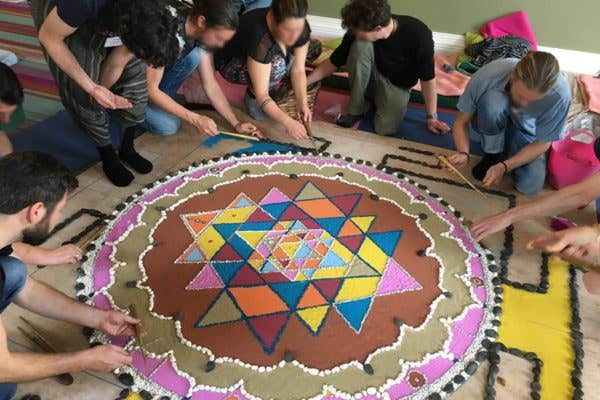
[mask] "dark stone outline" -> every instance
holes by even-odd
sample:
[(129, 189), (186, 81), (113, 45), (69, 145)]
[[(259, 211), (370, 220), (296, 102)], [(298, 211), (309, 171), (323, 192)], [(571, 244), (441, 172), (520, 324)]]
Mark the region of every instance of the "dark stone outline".
[[(152, 188), (158, 183), (163, 183), (180, 173), (184, 173), (201, 165), (207, 165), (224, 161), (234, 158), (243, 159), (247, 157), (282, 154), (283, 155), (309, 155), (331, 158), (338, 161), (343, 158), (346, 162), (371, 167), (404, 181), (423, 191), (451, 212), (464, 225), (464, 218), (462, 214), (436, 194), (431, 192), (427, 186), (416, 182), (391, 168), (379, 165), (375, 167), (371, 161), (355, 160), (350, 157), (343, 157), (339, 154), (319, 153), (312, 150), (296, 146), (285, 153), (279, 151), (235, 153), (229, 154), (209, 160), (203, 160), (199, 162), (193, 162), (189, 167), (185, 167), (176, 172), (169, 173), (163, 177), (147, 185), (141, 190), (136, 193), (136, 197), (130, 196), (115, 207), (115, 212), (108, 217), (109, 220), (114, 220), (120, 212), (124, 210), (137, 198)], [(489, 348), (496, 339), (498, 335), (497, 331), (500, 324), (499, 318), (502, 313), (502, 295), (496, 290), (501, 288), (502, 280), (493, 278), (492, 283), (494, 295), (489, 292), (488, 296), (491, 300), (490, 304), (485, 303), (483, 308), (491, 308), (494, 316), (491, 327), (485, 331), (485, 337), (480, 344), (484, 348)], [(463, 371), (452, 378), (445, 384), (440, 392), (434, 392), (428, 396), (426, 400), (438, 400), (455, 391), (457, 387), (462, 386), (470, 376), (474, 374), (479, 367), (485, 360), (480, 360), (477, 356), (467, 363)], [(485, 246), (480, 245), (486, 254), (489, 273), (498, 274), (499, 270), (496, 258)], [(85, 294), (82, 289), (77, 291), (78, 301), (90, 303), (95, 293)], [(90, 340), (94, 330), (84, 329), (84, 335)], [(92, 243), (87, 249), (86, 258), (97, 247)], [(135, 379), (131, 374), (121, 373), (118, 378), (130, 377)], [(453, 185), (459, 185), (455, 182), (450, 181)], [(285, 143), (276, 142), (274, 143), (286, 145)], [(76, 280), (81, 281), (82, 276)]]

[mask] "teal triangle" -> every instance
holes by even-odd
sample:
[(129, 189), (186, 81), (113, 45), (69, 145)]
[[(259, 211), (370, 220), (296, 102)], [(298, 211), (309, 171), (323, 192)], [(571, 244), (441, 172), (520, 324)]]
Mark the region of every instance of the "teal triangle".
[(187, 256), (186, 261), (187, 262), (199, 262), (203, 260), (203, 257), (201, 253), (198, 248), (196, 248)]
[(241, 224), (238, 229), (240, 231), (268, 231), (272, 229), (278, 221), (269, 221), (267, 222), (249, 222)]
[(324, 268), (335, 267), (344, 266), (346, 263), (334, 252), (330, 250), (323, 259), (321, 263), (320, 262), (320, 267)]
[(213, 226), (226, 241), (230, 238), (240, 225), (240, 224), (235, 223), (233, 224), (213, 224)]
[(270, 285), (271, 287), (292, 310), (294, 310), (308, 286), (310, 282), (304, 281), (302, 282), (295, 282), (275, 283)]
[(292, 203), (290, 202), (285, 202), (287, 203), (282, 203), (270, 204), (262, 206), (263, 209), (275, 219), (279, 219), (287, 209)]
[(370, 234), (367, 236), (377, 244), (388, 256), (392, 256), (404, 231), (391, 231), (390, 232), (376, 233)]
[(316, 219), (316, 221), (320, 226), (326, 230), (333, 236), (337, 236), (342, 227), (347, 220), (344, 218), (326, 218), (322, 219)]
[(246, 242), (237, 235), (233, 235), (228, 241), (233, 248), (242, 258), (247, 259), (253, 254), (254, 250), (253, 248), (249, 246)]
[(338, 311), (342, 316), (355, 331), (359, 332), (361, 328), (366, 316), (368, 312), (372, 301), (372, 297), (368, 297), (363, 299), (352, 301), (335, 304)]
[(250, 206), (252, 205), (247, 199), (243, 198), (237, 204), (235, 208), (240, 208)]
[(245, 262), (224, 262), (220, 263), (212, 263), (213, 267), (225, 285), (229, 284), (234, 275), (244, 266)]

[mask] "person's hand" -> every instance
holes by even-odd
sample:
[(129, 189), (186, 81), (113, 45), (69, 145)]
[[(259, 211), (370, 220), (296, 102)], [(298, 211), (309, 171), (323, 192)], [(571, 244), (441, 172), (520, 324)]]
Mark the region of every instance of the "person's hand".
[(111, 372), (116, 369), (132, 363), (132, 356), (122, 348), (114, 345), (101, 345), (81, 352), (82, 361), (83, 367), (87, 370), (98, 372)]
[(472, 235), (475, 241), (479, 242), (489, 236), (506, 228), (513, 223), (507, 213), (501, 213), (491, 216), (487, 217), (475, 222), (470, 229)]
[(310, 127), (312, 126), (313, 114), (308, 104), (304, 104), (301, 109), (301, 111), (300, 118)]
[(469, 160), (469, 158), (467, 154), (463, 152), (458, 152), (449, 156), (447, 159), (452, 165), (457, 166), (466, 165)]
[(487, 188), (490, 188), (499, 186), (506, 171), (504, 164), (498, 163), (489, 168), (482, 182), (483, 186)]
[(427, 124), (428, 130), (438, 135), (443, 135), (449, 132), (450, 128), (445, 122), (434, 119), (429, 119), (428, 121), (427, 119)]
[(73, 245), (66, 245), (56, 249), (48, 251), (48, 258), (47, 265), (53, 265), (76, 264), (81, 260), (82, 256), (82, 252), (77, 246)]
[(245, 134), (257, 137), (262, 139), (264, 137), (262, 133), (254, 124), (246, 122), (247, 123), (243, 123), (239, 122), (235, 127), (236, 132), (241, 134)]
[(288, 122), (285, 125), (286, 132), (295, 139), (299, 140), (308, 138), (307, 132), (303, 124), (297, 121), (290, 118)]
[(126, 98), (117, 95), (113, 93), (108, 89), (100, 85), (95, 85), (90, 94), (94, 99), (97, 102), (103, 107), (107, 109), (129, 109), (133, 107), (131, 103)]
[(208, 117), (193, 113), (191, 113), (190, 119), (190, 123), (201, 133), (210, 136), (215, 136), (218, 132), (217, 125), (214, 120)]
[(583, 264), (592, 264), (597, 265), (600, 254), (600, 239), (599, 241), (600, 230), (596, 227), (585, 226), (583, 227), (578, 227), (556, 232), (550, 236), (539, 237), (528, 243), (526, 247), (529, 250), (537, 249), (547, 253), (563, 256), (573, 263), (581, 262)]
[(141, 321), (123, 313), (116, 311), (103, 311), (98, 315), (98, 319), (95, 328), (111, 336), (132, 336), (136, 334), (135, 325), (138, 325)]

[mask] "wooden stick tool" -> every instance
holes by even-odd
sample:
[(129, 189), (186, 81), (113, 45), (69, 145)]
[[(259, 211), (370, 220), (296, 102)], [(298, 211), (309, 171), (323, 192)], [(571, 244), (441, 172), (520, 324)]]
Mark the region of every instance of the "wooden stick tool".
[(438, 160), (444, 164), (453, 172), (460, 177), (463, 181), (484, 198), (486, 198), (485, 194), (478, 189), (474, 184), (470, 182), (470, 180), (466, 177), (453, 165), (449, 161), (445, 156), (441, 155), (437, 155)]
[(249, 135), (241, 134), (230, 132), (224, 131), (220, 131), (219, 133), (224, 135), (234, 137), (252, 141), (260, 141), (260, 139), (256, 137)]

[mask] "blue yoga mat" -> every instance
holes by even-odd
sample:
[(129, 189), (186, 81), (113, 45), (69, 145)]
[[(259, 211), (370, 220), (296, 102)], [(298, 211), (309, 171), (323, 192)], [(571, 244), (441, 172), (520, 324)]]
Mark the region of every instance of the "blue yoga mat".
[[(425, 110), (414, 106), (409, 106), (404, 119), (394, 137), (423, 144), (439, 147), (451, 150), (455, 149), (453, 137), (451, 132), (443, 136), (439, 136), (429, 131), (425, 122)], [(374, 113), (370, 111), (360, 123), (359, 129), (370, 132), (375, 132), (374, 125)], [(476, 133), (471, 130), (470, 134), (471, 140), (471, 154), (482, 155), (483, 153), (481, 146)], [(454, 114), (442, 111), (438, 111), (438, 118), (447, 124), (451, 127), (454, 125), (456, 118)]]

